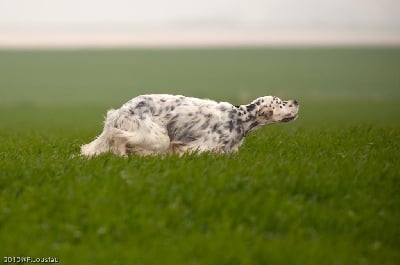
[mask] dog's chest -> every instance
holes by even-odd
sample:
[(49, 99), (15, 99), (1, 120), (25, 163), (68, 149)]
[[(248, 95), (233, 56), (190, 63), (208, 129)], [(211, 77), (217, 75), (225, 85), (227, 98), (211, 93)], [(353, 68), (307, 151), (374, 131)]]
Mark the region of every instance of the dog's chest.
[(164, 116), (162, 123), (166, 126), (171, 141), (181, 142), (187, 145), (202, 146), (207, 146), (211, 148), (223, 149), (228, 151), (236, 147), (243, 140), (243, 130), (241, 125), (235, 117), (235, 114), (232, 108), (222, 111), (219, 107), (201, 106), (197, 109), (177, 107)]

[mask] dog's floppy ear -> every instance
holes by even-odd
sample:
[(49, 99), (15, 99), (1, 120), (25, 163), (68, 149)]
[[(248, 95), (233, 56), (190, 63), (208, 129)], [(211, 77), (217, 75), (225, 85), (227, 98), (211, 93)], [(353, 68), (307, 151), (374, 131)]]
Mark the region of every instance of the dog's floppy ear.
[(266, 118), (267, 119), (269, 119), (273, 114), (273, 110), (272, 110), (269, 108), (265, 106), (260, 106), (258, 114), (258, 116), (262, 116)]

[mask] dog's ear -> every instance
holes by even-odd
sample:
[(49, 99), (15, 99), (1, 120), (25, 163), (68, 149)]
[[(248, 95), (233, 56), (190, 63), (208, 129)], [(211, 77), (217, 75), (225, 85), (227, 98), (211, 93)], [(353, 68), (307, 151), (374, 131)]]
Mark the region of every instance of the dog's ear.
[(258, 111), (258, 116), (262, 116), (266, 118), (267, 119), (269, 119), (273, 114), (273, 110), (272, 110), (269, 108), (265, 106), (260, 106), (259, 113)]

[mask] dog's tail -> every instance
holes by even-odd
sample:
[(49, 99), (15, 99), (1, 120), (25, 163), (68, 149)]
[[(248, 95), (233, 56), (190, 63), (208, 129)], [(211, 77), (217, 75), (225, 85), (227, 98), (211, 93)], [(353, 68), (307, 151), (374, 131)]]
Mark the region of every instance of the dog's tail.
[(119, 114), (117, 110), (112, 109), (107, 112), (107, 116), (105, 121), (104, 128), (103, 132), (95, 139), (91, 142), (87, 144), (81, 146), (81, 156), (91, 157), (99, 155), (108, 152), (112, 151), (113, 141), (113, 125), (117, 119)]
[(109, 147), (109, 143), (107, 141), (104, 136), (104, 133), (101, 134), (101, 135), (96, 138), (96, 139), (89, 143), (81, 146), (81, 154), (82, 156), (91, 157), (96, 156), (102, 153), (104, 153), (110, 151)]

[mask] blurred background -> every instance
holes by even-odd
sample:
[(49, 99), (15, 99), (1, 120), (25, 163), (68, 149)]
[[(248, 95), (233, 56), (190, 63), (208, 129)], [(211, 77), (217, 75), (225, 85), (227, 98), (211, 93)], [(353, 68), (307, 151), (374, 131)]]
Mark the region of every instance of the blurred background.
[(400, 41), (400, 1), (394, 0), (280, 0), (212, 0), (194, 1), (172, 0), (168, 1), (152, 0), (148, 1), (126, 0), (82, 0), (0, 0), (0, 47), (14, 48), (19, 47), (55, 47), (165, 46), (266, 45), (316, 45), (321, 44), (330, 45), (334, 44), (357, 45), (398, 45)]
[[(246, 0), (161, 1), (157, 0), (143, 1), (121, 0), (108, 1), (98, 0), (0, 0), (0, 106), (11, 113), (22, 105), (26, 108), (43, 107), (59, 107), (61, 112), (70, 109), (102, 114), (106, 108), (118, 107), (129, 99), (140, 94), (151, 93), (181, 94), (242, 104), (262, 95), (274, 95), (284, 98), (295, 98), (301, 102), (306, 117), (322, 120), (349, 120), (371, 119), (368, 109), (374, 103), (376, 120), (395, 120), (399, 111), (396, 103), (400, 98), (400, 0)], [(352, 105), (353, 111), (337, 112)], [(30, 120), (24, 112), (21, 119)]]

